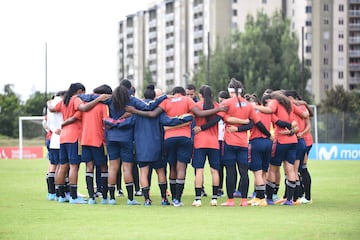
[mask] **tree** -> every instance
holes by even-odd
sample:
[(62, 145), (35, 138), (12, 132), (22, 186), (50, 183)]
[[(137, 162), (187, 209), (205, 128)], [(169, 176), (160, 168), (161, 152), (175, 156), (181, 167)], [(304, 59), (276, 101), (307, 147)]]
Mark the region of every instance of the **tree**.
[(16, 95), (14, 91), (12, 90), (13, 86), (12, 84), (6, 84), (4, 87), (4, 94), (0, 94), (0, 135), (4, 135), (6, 136), (13, 137), (13, 138), (18, 136), (18, 118), (20, 114), (20, 98)]
[[(294, 33), (290, 33), (290, 23), (288, 19), (284, 19), (279, 13), (275, 13), (270, 19), (266, 14), (259, 12), (255, 18), (249, 15), (246, 23), (244, 32), (234, 32), (226, 39), (222, 45), (218, 44), (211, 55), (210, 84), (215, 91), (225, 90), (230, 79), (233, 77), (243, 82), (246, 92), (251, 93), (255, 93), (261, 96), (265, 89), (269, 88), (274, 89), (293, 89), (298, 91), (298, 93), (305, 92), (301, 87), (301, 63), (298, 56), (298, 40)], [(203, 84), (206, 74), (206, 61), (200, 61), (200, 67), (195, 72), (193, 80), (197, 86)], [(309, 79), (310, 71), (305, 68), (305, 79)], [(306, 86), (306, 80), (303, 85)]]
[(360, 138), (360, 93), (353, 91), (346, 91), (342, 85), (338, 85), (333, 88), (327, 91), (326, 92), (326, 98), (321, 102), (320, 107), (320, 112), (323, 116), (324, 126), (322, 130), (325, 137), (326, 142), (330, 141), (343, 142), (359, 142)]

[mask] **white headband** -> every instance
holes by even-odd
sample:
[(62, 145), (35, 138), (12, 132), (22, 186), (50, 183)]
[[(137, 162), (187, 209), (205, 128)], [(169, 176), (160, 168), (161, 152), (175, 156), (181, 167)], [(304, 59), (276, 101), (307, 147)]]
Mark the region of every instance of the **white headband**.
[[(235, 88), (228, 88), (228, 92), (231, 93), (235, 93)], [(242, 88), (238, 88), (238, 93), (241, 93), (242, 92)]]

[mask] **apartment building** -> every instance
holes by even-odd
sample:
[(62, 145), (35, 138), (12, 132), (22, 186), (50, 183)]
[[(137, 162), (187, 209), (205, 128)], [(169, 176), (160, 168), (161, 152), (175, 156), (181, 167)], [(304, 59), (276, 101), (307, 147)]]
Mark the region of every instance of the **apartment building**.
[(308, 82), (307, 89), (314, 97), (316, 104), (325, 98), (325, 91), (339, 84), (348, 90), (360, 88), (360, 0), (254, 0), (250, 1), (244, 0), (158, 0), (149, 5), (148, 9), (128, 16), (119, 23), (119, 79), (126, 78), (131, 79), (137, 89), (142, 89), (144, 70), (149, 69), (153, 82), (164, 90), (169, 91), (175, 86), (184, 86), (191, 81), (193, 74), (199, 63), (201, 54), (208, 55), (208, 51), (215, 48), (217, 41), (221, 41), (235, 29), (243, 31), (247, 15), (251, 14), (255, 16), (257, 12), (261, 11), (270, 15), (277, 11), (288, 17), (291, 23), (290, 29), (299, 37), (299, 58), (304, 60), (305, 66), (310, 68), (312, 75)]

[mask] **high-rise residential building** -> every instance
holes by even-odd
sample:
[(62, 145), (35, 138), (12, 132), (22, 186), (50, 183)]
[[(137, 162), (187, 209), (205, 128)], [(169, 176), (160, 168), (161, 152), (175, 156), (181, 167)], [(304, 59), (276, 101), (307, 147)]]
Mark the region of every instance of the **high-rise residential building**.
[[(360, 88), (360, 0), (251, 0), (158, 0), (149, 5), (147, 9), (128, 16), (119, 23), (119, 79), (127, 78), (133, 81), (135, 87), (140, 90), (143, 86), (144, 73), (150, 71), (153, 82), (165, 91), (169, 91), (175, 86), (184, 86), (191, 81), (193, 74), (199, 63), (199, 57), (203, 54), (207, 56), (209, 50), (215, 48), (217, 41), (221, 41), (230, 34), (234, 28), (243, 32), (247, 14), (255, 15), (259, 11), (272, 15), (276, 10), (290, 19), (290, 30), (297, 34), (299, 45), (298, 53), (300, 60), (304, 60), (304, 65), (310, 68), (312, 75), (305, 87), (314, 97), (316, 104), (325, 98), (325, 91), (337, 85), (343, 85), (346, 90)], [(301, 78), (298, 84), (302, 84)]]

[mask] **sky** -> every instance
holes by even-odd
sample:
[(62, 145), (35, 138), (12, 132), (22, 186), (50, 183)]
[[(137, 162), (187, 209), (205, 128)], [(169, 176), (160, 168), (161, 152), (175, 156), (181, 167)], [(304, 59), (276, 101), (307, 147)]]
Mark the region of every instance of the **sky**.
[(146, 9), (151, 0), (134, 0), (130, 1), (118, 0), (64, 0), (60, 1), (50, 0), (6, 0), (0, 2), (0, 93), (4, 93), (4, 85), (13, 84), (13, 91), (20, 96), (21, 100), (25, 101), (36, 91), (45, 92), (47, 81), (47, 92), (54, 92), (68, 89), (71, 83), (80, 82), (86, 86), (86, 92), (90, 93), (96, 87), (105, 83), (114, 88), (118, 85), (117, 72), (118, 22), (125, 19), (127, 15)]

